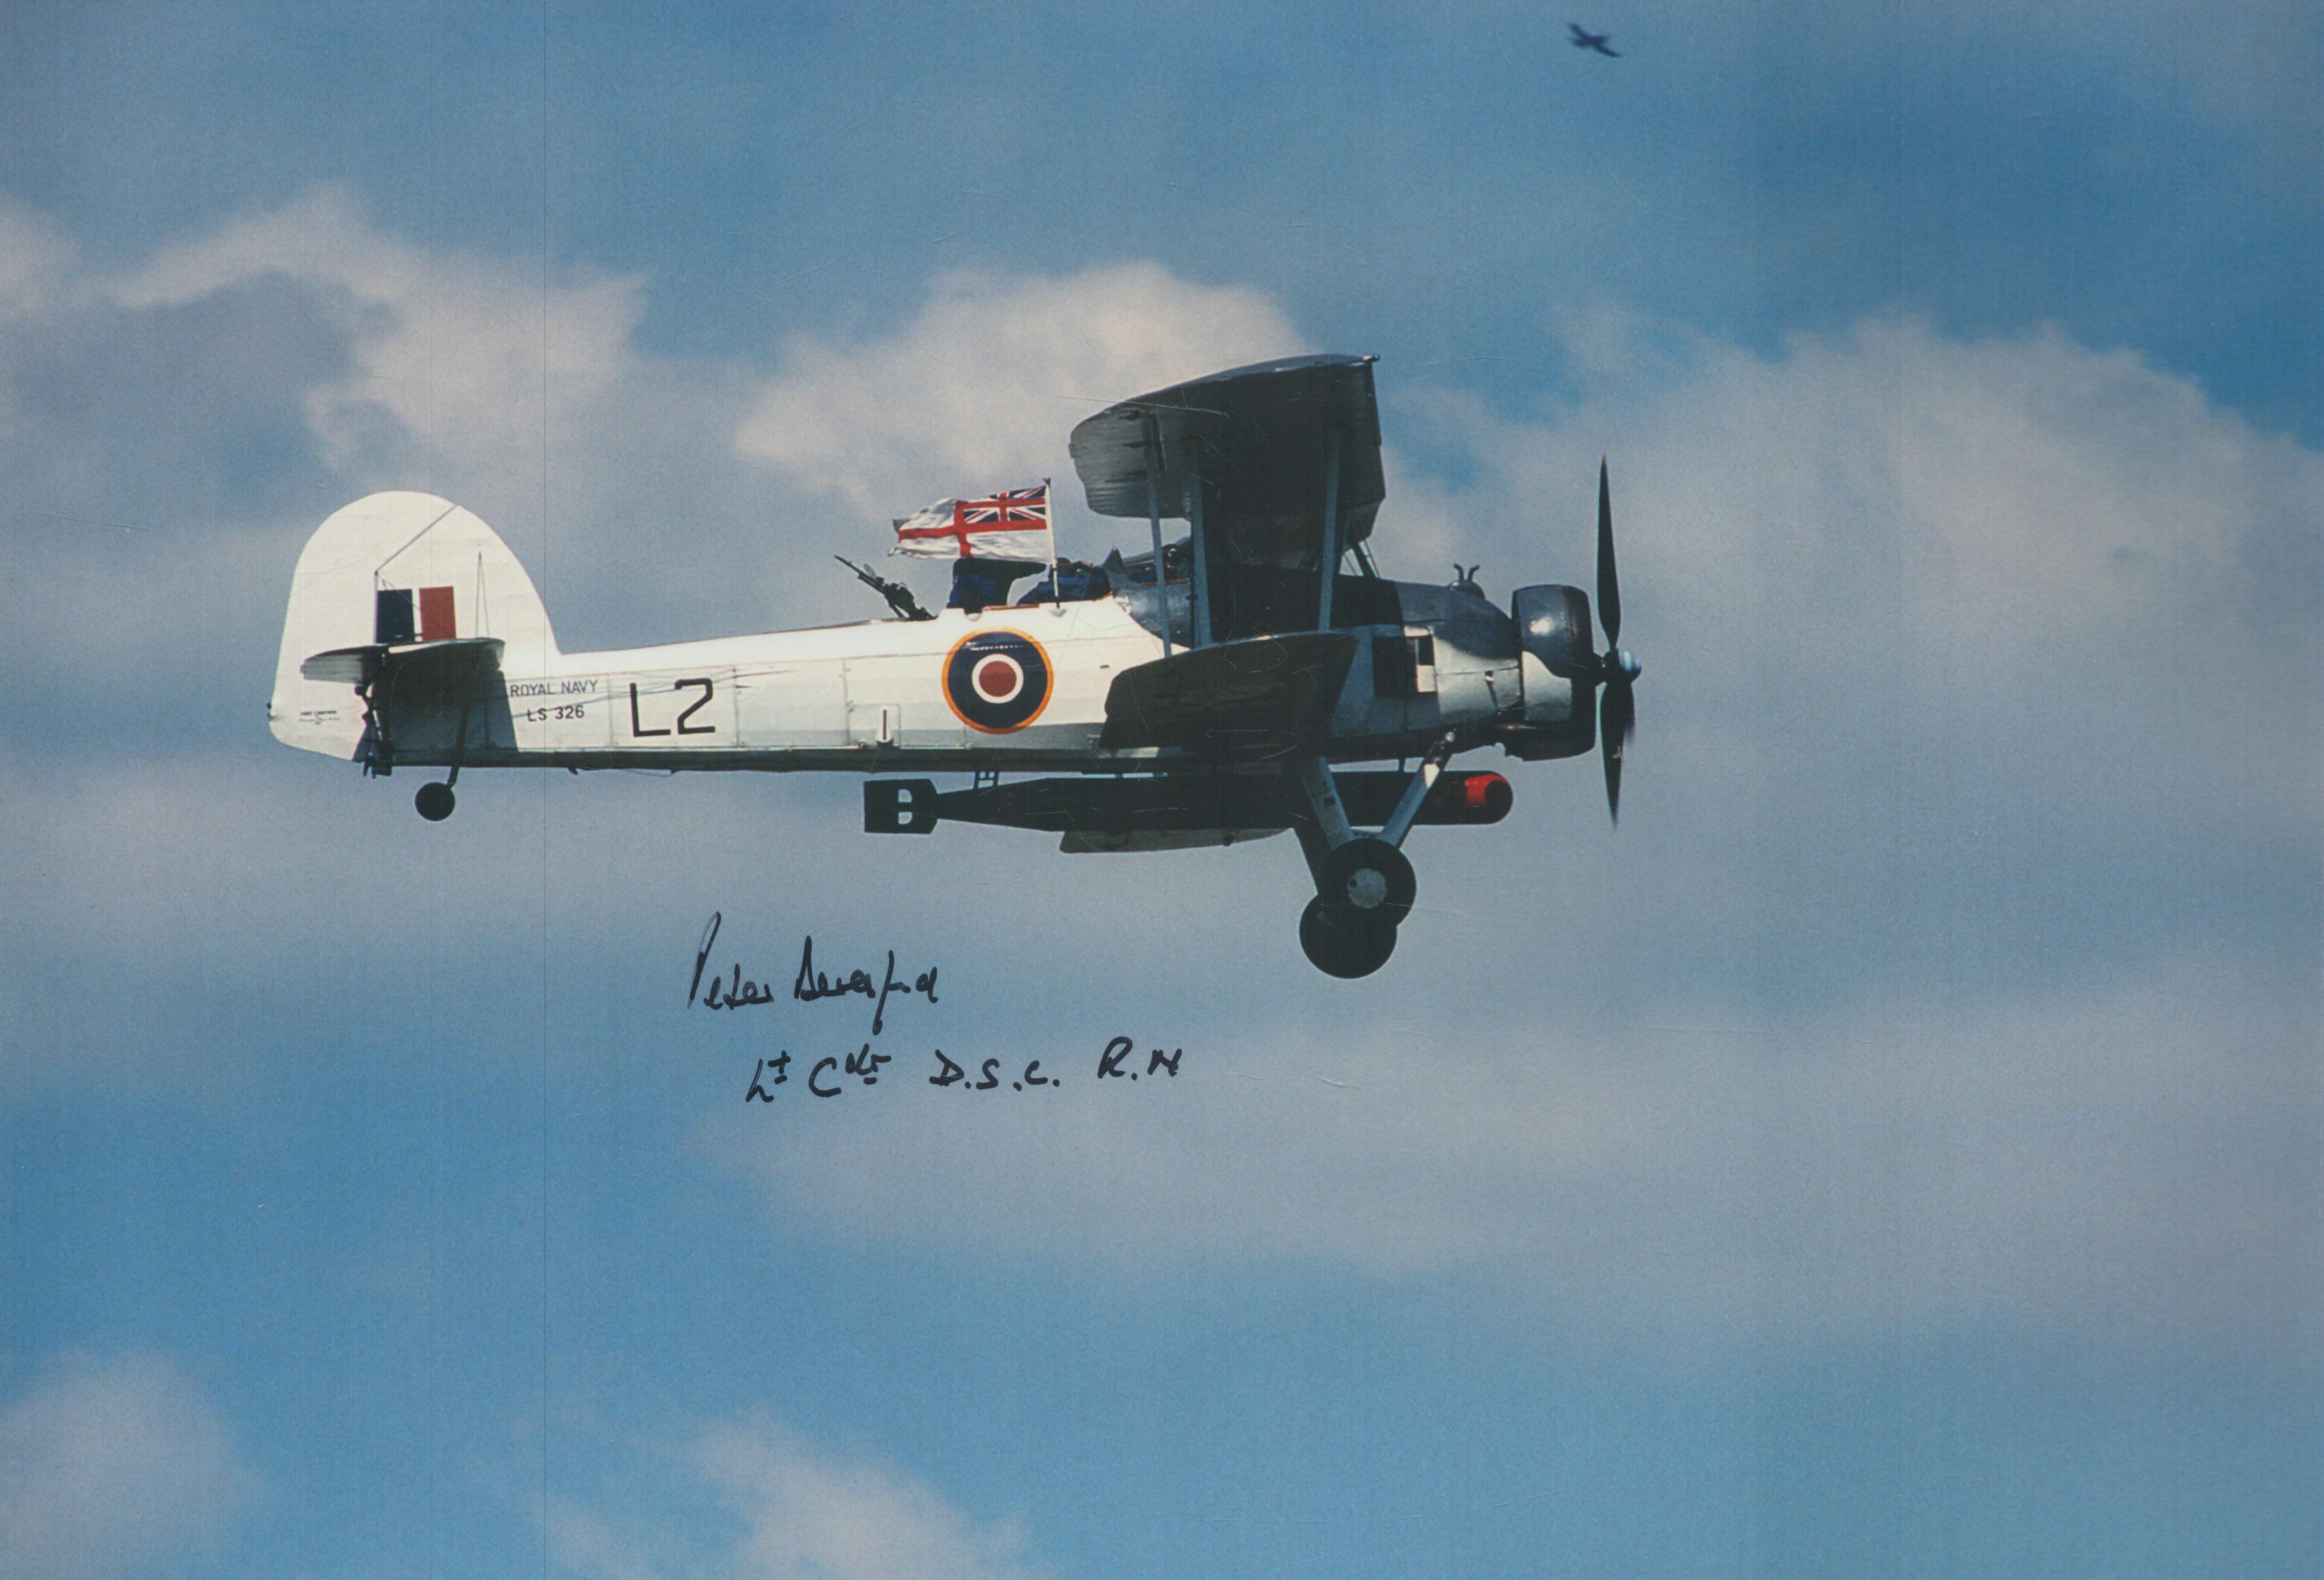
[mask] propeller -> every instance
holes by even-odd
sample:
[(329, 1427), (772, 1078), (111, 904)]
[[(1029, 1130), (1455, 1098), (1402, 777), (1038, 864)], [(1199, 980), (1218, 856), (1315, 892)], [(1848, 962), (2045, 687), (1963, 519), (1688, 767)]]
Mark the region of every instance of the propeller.
[(1618, 803), (1624, 751), (1633, 731), (1636, 715), (1633, 684), (1642, 671), (1635, 657), (1618, 646), (1621, 615), (1607, 464), (1601, 456), (1598, 507), (1597, 599), (1599, 614), (1609, 648), (1600, 658), (1599, 730), (1610, 819), (1618, 823)]

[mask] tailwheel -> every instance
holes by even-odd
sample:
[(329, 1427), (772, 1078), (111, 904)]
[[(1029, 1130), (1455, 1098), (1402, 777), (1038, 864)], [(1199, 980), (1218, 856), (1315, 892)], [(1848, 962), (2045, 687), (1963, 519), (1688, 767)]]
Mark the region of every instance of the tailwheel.
[(415, 807), (420, 816), (429, 822), (440, 822), (451, 816), (456, 805), (456, 795), (448, 784), (430, 782), (420, 786), (415, 796)]
[(1319, 892), (1327, 905), (1358, 913), (1385, 923), (1391, 931), (1409, 914), (1417, 889), (1414, 868), (1397, 847), (1379, 838), (1363, 836), (1351, 839), (1332, 850), (1323, 863)]
[(1386, 963), (1396, 948), (1397, 924), (1375, 910), (1367, 912), (1329, 904), (1319, 897), (1309, 902), (1298, 925), (1303, 950), (1315, 968), (1335, 978), (1356, 978), (1370, 975)]

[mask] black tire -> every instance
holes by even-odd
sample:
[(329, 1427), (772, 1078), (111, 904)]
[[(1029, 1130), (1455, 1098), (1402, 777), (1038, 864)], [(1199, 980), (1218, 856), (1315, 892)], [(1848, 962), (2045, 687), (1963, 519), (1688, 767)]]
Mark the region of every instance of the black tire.
[(1359, 837), (1333, 850), (1324, 860), (1320, 896), (1327, 905), (1381, 919), (1392, 929), (1410, 913), (1416, 891), (1416, 877), (1410, 863), (1397, 848), (1376, 837)]
[(1325, 905), (1320, 898), (1309, 901), (1299, 924), (1300, 942), (1311, 963), (1328, 975), (1345, 980), (1371, 975), (1386, 963), (1396, 947), (1397, 927), (1376, 915)]
[(451, 815), (456, 806), (456, 795), (448, 785), (438, 782), (430, 782), (420, 786), (415, 796), (415, 807), (420, 816), (429, 822), (441, 822)]

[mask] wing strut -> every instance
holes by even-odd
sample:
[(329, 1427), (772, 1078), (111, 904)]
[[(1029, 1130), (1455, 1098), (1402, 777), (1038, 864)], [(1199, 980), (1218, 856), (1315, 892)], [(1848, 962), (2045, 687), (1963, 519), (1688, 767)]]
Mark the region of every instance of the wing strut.
[(1336, 422), (1331, 432), (1325, 482), (1321, 554), (1321, 580), (1317, 629), (1332, 629), (1333, 590), (1342, 547), (1339, 501), (1342, 464), (1342, 432)]
[(1193, 602), (1194, 643), (1196, 648), (1209, 647), (1213, 639), (1211, 613), (1211, 587), (1204, 511), (1204, 482), (1200, 475), (1190, 468), (1185, 489), (1193, 560), (1190, 596)]
[(1167, 595), (1167, 571), (1160, 525), (1161, 434), (1159, 422), (1150, 411), (1145, 414), (1145, 463), (1148, 508), (1152, 548), (1155, 588), (1159, 610), (1165, 660), (1172, 655), (1171, 620)]

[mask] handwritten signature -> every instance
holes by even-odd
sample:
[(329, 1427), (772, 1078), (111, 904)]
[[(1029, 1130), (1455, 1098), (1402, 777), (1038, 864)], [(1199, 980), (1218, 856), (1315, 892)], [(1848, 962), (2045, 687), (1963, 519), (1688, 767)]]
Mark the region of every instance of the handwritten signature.
[[(830, 976), (815, 969), (812, 934), (805, 936), (800, 962), (788, 998), (802, 1003), (858, 995), (875, 1002), (871, 1033), (877, 1037), (884, 1029), (884, 1015), (891, 995), (919, 995), (932, 1005), (939, 1001), (936, 990), (938, 969), (933, 966), (906, 980), (896, 976), (896, 952), (888, 950), (885, 966), (876, 984), (871, 971), (859, 969), (842, 976)], [(723, 922), (723, 913), (713, 913), (698, 948), (687, 1002), (715, 1010), (753, 1007), (780, 1001), (783, 996), (770, 984), (745, 978), (738, 962), (729, 977), (711, 976), (706, 992), (703, 988), (704, 973)]]
[[(882, 1068), (895, 1062), (895, 1055), (875, 1052), (873, 1041), (885, 1030), (885, 1015), (892, 998), (916, 997), (933, 1006), (938, 1003), (938, 969), (933, 966), (905, 978), (899, 975), (892, 949), (878, 974), (865, 969), (828, 972), (816, 969), (813, 934), (804, 936), (798, 970), (787, 995), (772, 981), (750, 978), (737, 961), (729, 972), (711, 973), (710, 963), (723, 923), (723, 913), (713, 913), (699, 940), (686, 1003), (713, 1010), (735, 1010), (786, 1002), (807, 1003), (859, 997), (873, 1005), (870, 1033), (853, 1052), (796, 1061), (807, 1067), (803, 1086), (819, 1099), (838, 1097), (853, 1084), (866, 1089), (879, 1086)], [(1069, 1079), (1067, 1074), (1044, 1071), (1041, 1060), (957, 1059), (936, 1048), (928, 1086), (974, 1092), (1056, 1090)], [(1152, 1048), (1141, 1071), (1135, 1060), (1136, 1045), (1130, 1036), (1116, 1035), (1097, 1054), (1093, 1074), (1099, 1084), (1178, 1077), (1185, 1050)], [(786, 1048), (771, 1058), (757, 1058), (744, 1102), (774, 1102), (777, 1089), (791, 1083), (794, 1056)]]

